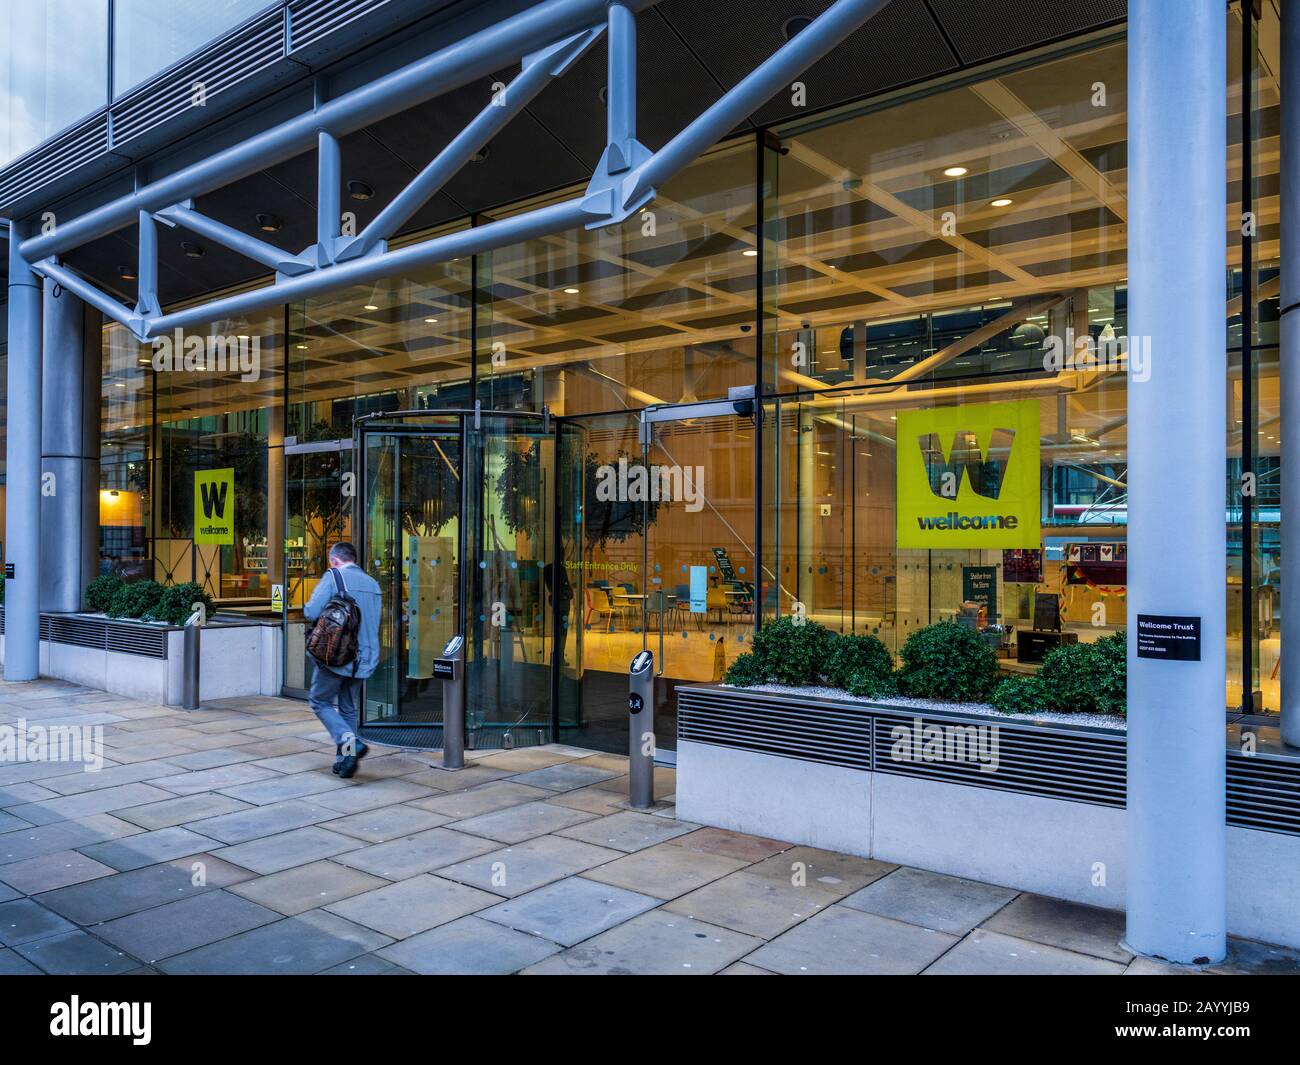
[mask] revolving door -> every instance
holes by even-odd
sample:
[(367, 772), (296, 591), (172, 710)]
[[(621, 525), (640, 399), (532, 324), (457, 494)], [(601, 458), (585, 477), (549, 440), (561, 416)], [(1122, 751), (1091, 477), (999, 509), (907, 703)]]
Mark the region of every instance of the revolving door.
[(442, 681), (434, 678), (433, 662), (453, 634), (465, 635), (464, 683), (467, 749), (494, 749), (550, 742), (553, 733), (551, 677), (554, 615), (549, 588), (553, 541), (555, 436), (548, 418), (530, 413), (471, 410), (414, 410), (362, 416), (354, 424), (353, 528), (363, 565), (382, 587), (379, 666), (366, 684), (361, 719), (362, 737), (391, 745), (431, 748), (442, 747)]

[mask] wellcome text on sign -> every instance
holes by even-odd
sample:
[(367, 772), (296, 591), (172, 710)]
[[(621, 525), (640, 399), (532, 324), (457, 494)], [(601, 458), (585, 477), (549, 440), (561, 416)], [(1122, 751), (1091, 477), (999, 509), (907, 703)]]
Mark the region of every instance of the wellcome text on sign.
[(195, 543), (214, 545), (232, 545), (234, 541), (235, 488), (233, 468), (214, 470), (196, 471), (194, 483), (194, 531), (193, 538)]
[(1036, 548), (1040, 546), (1040, 431), (1037, 399), (899, 412), (897, 424), (897, 547), (914, 549), (987, 548)]

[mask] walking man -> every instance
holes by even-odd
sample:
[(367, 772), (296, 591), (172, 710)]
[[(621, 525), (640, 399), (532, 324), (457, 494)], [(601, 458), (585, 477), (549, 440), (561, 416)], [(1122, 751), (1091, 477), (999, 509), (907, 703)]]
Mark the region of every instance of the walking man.
[(305, 619), (314, 624), (328, 610), (331, 619), (342, 613), (345, 618), (348, 612), (330, 608), (340, 600), (349, 606), (354, 603), (360, 619), (353, 632), (351, 623), (335, 626), (329, 650), (355, 642), (355, 653), (332, 654), (336, 658), (347, 658), (343, 663), (330, 664), (314, 652), (315, 668), (309, 695), (310, 706), (337, 744), (333, 773), (345, 778), (352, 777), (369, 748), (357, 736), (359, 699), (363, 681), (373, 673), (377, 665), (379, 648), (380, 587), (357, 563), (357, 553), (353, 544), (340, 540), (329, 549), (329, 570), (320, 580), (304, 610)]

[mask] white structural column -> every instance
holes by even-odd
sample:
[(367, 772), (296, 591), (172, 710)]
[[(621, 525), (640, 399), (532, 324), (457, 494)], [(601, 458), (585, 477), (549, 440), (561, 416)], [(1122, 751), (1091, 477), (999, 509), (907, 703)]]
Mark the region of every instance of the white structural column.
[(1293, 4), (1284, 12), (1281, 22), (1281, 159), (1280, 182), (1281, 227), (1280, 357), (1281, 371), (1281, 504), (1282, 570), (1281, 593), (1282, 625), (1281, 656), (1281, 732), (1284, 743), (1300, 748), (1300, 429), (1296, 418), (1300, 418), (1300, 13)]
[[(1141, 0), (1130, 5), (1128, 37), (1129, 141), (1129, 335), (1150, 353), (1146, 366), (1129, 365), (1128, 803), (1127, 943), (1141, 953), (1183, 962), (1224, 957), (1226, 940), (1225, 773), (1226, 637), (1225, 567), (1226, 377), (1226, 26), (1223, 0)], [(1187, 625), (1199, 626), (1199, 642), (1187, 638)]]
[(6, 495), (4, 559), (15, 575), (5, 583), (5, 635), (4, 678), (9, 681), (35, 680), (39, 672), (39, 586), (40, 547), (42, 290), (41, 282), (18, 252), (20, 229), (11, 224), (9, 244), (8, 369)]
[(68, 291), (51, 284), (45, 287), (43, 312), (42, 445), (40, 608), (46, 612), (80, 611), (85, 587), (96, 576), (99, 554), (99, 465), (102, 316)]

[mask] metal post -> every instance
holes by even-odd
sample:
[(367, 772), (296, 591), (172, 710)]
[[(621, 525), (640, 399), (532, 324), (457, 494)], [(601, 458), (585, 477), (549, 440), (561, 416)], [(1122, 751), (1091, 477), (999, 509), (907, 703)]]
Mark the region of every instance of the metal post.
[(97, 575), (99, 552), (99, 469), (101, 350), (101, 316), (70, 292), (48, 284), (43, 299), (42, 442), (40, 609), (49, 612), (80, 611), (85, 587)]
[(187, 710), (196, 710), (200, 708), (200, 665), (202, 614), (201, 610), (195, 610), (185, 624), (183, 638), (182, 707)]
[(1300, 13), (1291, 8), (1281, 21), (1281, 140), (1280, 197), (1281, 213), (1280, 374), (1281, 424), (1286, 427), (1281, 440), (1281, 600), (1282, 622), (1280, 677), (1281, 681), (1281, 739), (1288, 745), (1300, 748), (1300, 431), (1291, 430), (1300, 415)]
[(462, 635), (458, 634), (452, 637), (444, 647), (441, 656), (433, 662), (433, 676), (442, 680), (443, 700), (443, 769), (458, 770), (464, 767), (465, 729), (464, 687), (463, 680), (464, 642)]
[(16, 224), (10, 223), (8, 299), (9, 306), (7, 468), (4, 561), (6, 566), (4, 678), (9, 681), (36, 680), (39, 669), (39, 598), (41, 467), (42, 284), (19, 251), (20, 233)]
[(1128, 36), (1129, 162), (1129, 573), (1127, 871), (1127, 943), (1132, 950), (1182, 963), (1223, 959), (1226, 946), (1225, 711), (1226, 700), (1225, 477), (1226, 341), (1226, 255), (1223, 231), (1226, 105), (1226, 24), (1219, 0), (1149, 0), (1131, 6)]
[(333, 260), (335, 245), (339, 237), (341, 228), (341, 150), (338, 140), (327, 131), (321, 130), (318, 134), (317, 242), (318, 264), (323, 265)]
[(637, 69), (636, 28), (635, 14), (623, 3), (610, 4), (608, 15), (609, 32), (608, 49), (607, 104), (607, 145), (617, 148), (622, 155), (621, 166), (610, 166), (611, 172), (619, 172), (633, 162), (632, 143), (636, 138)]
[(654, 684), (653, 651), (641, 650), (634, 658), (630, 666), (629, 689), (629, 802), (632, 807), (644, 809), (654, 805)]

